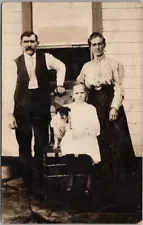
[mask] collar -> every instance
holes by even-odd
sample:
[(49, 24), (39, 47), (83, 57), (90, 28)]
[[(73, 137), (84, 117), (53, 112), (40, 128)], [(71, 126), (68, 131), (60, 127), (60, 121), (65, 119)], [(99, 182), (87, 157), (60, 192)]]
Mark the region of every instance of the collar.
[(105, 54), (103, 54), (103, 55), (99, 57), (95, 57), (93, 60), (98, 62), (105, 58)]
[(29, 59), (33, 58), (31, 59), (36, 59), (36, 51), (32, 56), (28, 55), (29, 54), (24, 53), (24, 58)]

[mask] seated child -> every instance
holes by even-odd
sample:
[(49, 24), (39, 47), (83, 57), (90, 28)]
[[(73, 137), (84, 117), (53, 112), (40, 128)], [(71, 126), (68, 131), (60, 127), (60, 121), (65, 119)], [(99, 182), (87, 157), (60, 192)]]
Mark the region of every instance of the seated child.
[(83, 83), (75, 83), (73, 87), (73, 95), (72, 95), (74, 102), (66, 105), (70, 110), (70, 125), (66, 131), (61, 141), (61, 152), (67, 167), (69, 175), (69, 179), (67, 187), (67, 191), (71, 191), (73, 186), (74, 173), (75, 165), (75, 160), (77, 156), (79, 157), (83, 167), (84, 167), (87, 178), (86, 186), (85, 190), (85, 194), (89, 193), (91, 189), (91, 181), (92, 165), (100, 162), (101, 160), (99, 147), (97, 137), (100, 133), (100, 126), (95, 107), (85, 102), (87, 95), (86, 88)]

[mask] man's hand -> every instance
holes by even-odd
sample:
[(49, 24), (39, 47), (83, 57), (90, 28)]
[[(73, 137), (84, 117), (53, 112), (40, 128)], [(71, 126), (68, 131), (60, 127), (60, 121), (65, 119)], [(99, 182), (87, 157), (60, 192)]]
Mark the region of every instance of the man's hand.
[(109, 120), (112, 121), (116, 120), (118, 117), (118, 112), (116, 108), (111, 108), (109, 115)]
[(57, 86), (55, 90), (55, 93), (61, 95), (63, 95), (65, 92), (65, 88), (62, 86)]
[(17, 124), (14, 116), (12, 115), (14, 114), (9, 114), (9, 119), (8, 117), (9, 123), (8, 121), (8, 126), (10, 129), (14, 129), (17, 128)]

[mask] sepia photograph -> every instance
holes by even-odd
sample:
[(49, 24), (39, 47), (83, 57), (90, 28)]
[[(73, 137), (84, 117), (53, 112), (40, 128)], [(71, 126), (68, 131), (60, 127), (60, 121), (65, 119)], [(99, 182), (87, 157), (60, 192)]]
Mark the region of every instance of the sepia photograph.
[(2, 2), (2, 29), (1, 35), (2, 43), (2, 116), (1, 195), (1, 222), (11, 224), (31, 223), (35, 224), (50, 223), (72, 224), (76, 223), (95, 224), (142, 224), (142, 167), (143, 145), (142, 139), (143, 111), (143, 16), (143, 5), (141, 1), (121, 2), (93, 1), (83, 2), (50, 2), (46, 1), (28, 2)]

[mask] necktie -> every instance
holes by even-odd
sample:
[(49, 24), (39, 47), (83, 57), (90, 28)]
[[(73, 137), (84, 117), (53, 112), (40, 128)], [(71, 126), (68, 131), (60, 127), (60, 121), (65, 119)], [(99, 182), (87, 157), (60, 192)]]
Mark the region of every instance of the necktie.
[(38, 87), (37, 82), (36, 74), (35, 73), (35, 69), (34, 60), (31, 56), (29, 59), (29, 77), (30, 79), (29, 84), (29, 88), (37, 88)]
[(29, 62), (29, 76), (31, 80), (34, 76), (35, 78), (35, 70), (34, 65), (34, 61), (32, 57), (28, 58), (30, 59)]

